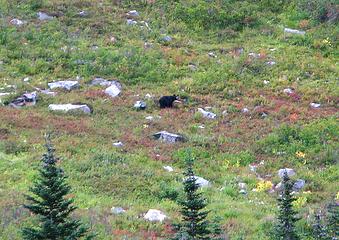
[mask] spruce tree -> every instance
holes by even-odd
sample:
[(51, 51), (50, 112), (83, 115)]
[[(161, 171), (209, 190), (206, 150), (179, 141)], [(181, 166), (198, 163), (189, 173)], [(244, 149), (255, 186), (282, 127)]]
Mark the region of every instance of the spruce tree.
[(300, 219), (296, 217), (296, 212), (293, 208), (293, 202), (296, 200), (292, 193), (293, 185), (294, 184), (289, 177), (286, 170), (283, 177), (282, 186), (282, 190), (281, 194), (278, 198), (278, 204), (279, 210), (278, 219), (278, 223), (275, 230), (275, 235), (277, 239), (282, 240), (296, 240), (300, 239), (296, 231), (295, 227), (295, 223)]
[(205, 219), (210, 211), (204, 210), (207, 205), (206, 201), (201, 192), (199, 192), (199, 185), (194, 174), (193, 165), (194, 160), (190, 154), (186, 160), (187, 169), (184, 173), (185, 178), (183, 183), (185, 196), (184, 200), (180, 202), (181, 208), (182, 222), (175, 227), (178, 231), (174, 239), (188, 240), (207, 239), (211, 239), (210, 234), (212, 233), (209, 229), (209, 222)]
[(22, 232), (23, 238), (27, 240), (65, 240), (88, 239), (92, 239), (93, 235), (86, 236), (88, 229), (82, 225), (80, 221), (71, 219), (70, 215), (76, 208), (73, 204), (73, 199), (66, 197), (70, 192), (70, 186), (65, 182), (66, 178), (62, 169), (57, 166), (58, 159), (54, 155), (55, 150), (52, 146), (48, 135), (46, 138), (46, 145), (47, 152), (43, 155), (41, 168), (39, 170), (39, 174), (34, 184), (30, 189), (32, 195), (25, 198), (31, 203), (23, 206), (38, 217), (39, 222), (38, 226), (24, 228)]

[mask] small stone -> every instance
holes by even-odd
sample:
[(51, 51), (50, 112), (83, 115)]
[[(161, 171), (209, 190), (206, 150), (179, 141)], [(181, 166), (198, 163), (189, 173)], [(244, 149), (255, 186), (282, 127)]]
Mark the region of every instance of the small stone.
[(11, 95), (12, 94), (7, 92), (1, 93), (0, 91), (0, 97), (5, 96)]
[(266, 85), (268, 85), (270, 82), (271, 81), (265, 80), (262, 82)]
[(198, 125), (198, 128), (201, 129), (205, 129), (205, 126), (203, 125)]
[(135, 108), (138, 110), (145, 110), (147, 106), (145, 102), (141, 101), (136, 101), (134, 105), (134, 109)]
[(38, 12), (37, 15), (38, 15), (38, 19), (42, 21), (54, 19), (52, 18), (55, 18), (43, 12)]
[(285, 172), (287, 172), (288, 177), (291, 177), (295, 175), (295, 171), (293, 169), (287, 168), (283, 168), (285, 169), (279, 169), (278, 172), (278, 176), (282, 179), (284, 176)]
[(310, 106), (313, 108), (320, 108), (321, 106), (321, 104), (320, 103), (316, 103), (312, 102), (311, 104), (310, 102)]
[(188, 66), (191, 71), (197, 71), (198, 70), (197, 66), (193, 64), (189, 64)]
[(168, 172), (172, 172), (175, 170), (170, 166), (165, 166), (162, 168)]
[(151, 43), (145, 42), (144, 44), (144, 48), (147, 49), (149, 49), (153, 47), (153, 44)]
[(40, 90), (41, 93), (45, 95), (48, 95), (53, 97), (57, 95), (57, 93), (52, 91), (46, 90)]
[(127, 19), (127, 25), (132, 26), (137, 24), (137, 21), (131, 19)]
[(242, 189), (238, 192), (241, 194), (246, 195), (247, 193), (248, 192), (244, 189)]
[(138, 17), (139, 16), (139, 12), (135, 10), (132, 10), (128, 12), (127, 15), (133, 17)]
[(284, 33), (294, 34), (301, 35), (305, 35), (306, 33), (307, 32), (303, 31), (287, 28), (284, 28)]
[(247, 184), (242, 182), (240, 182), (239, 184), (238, 182), (238, 187), (241, 189), (246, 189), (247, 188)]
[(209, 57), (216, 58), (218, 56), (213, 52), (209, 52), (208, 55)]
[(248, 108), (243, 108), (242, 111), (242, 113), (249, 113), (250, 112)]
[(148, 116), (144, 118), (147, 120), (151, 121), (155, 118), (153, 116)]
[(121, 207), (112, 207), (111, 209), (111, 213), (117, 215), (122, 214), (126, 212), (126, 210), (125, 210)]
[(145, 98), (150, 99), (152, 99), (152, 95), (148, 93), (145, 95)]
[(78, 14), (78, 16), (82, 17), (86, 17), (90, 15), (89, 14), (87, 11), (80, 11)]
[(176, 134), (170, 133), (166, 131), (162, 131), (157, 133), (156, 133), (152, 136), (155, 138), (162, 141), (169, 143), (181, 142), (185, 140), (184, 139), (183, 136)]
[(287, 88), (282, 91), (287, 94), (291, 94), (295, 92), (290, 88)]
[(276, 62), (274, 61), (269, 61), (265, 63), (268, 64), (266, 65), (272, 66), (276, 64)]
[(216, 114), (208, 111), (203, 110), (205, 109), (199, 108), (198, 107), (198, 111), (203, 115), (203, 117), (210, 119), (214, 119), (218, 116)]
[(171, 42), (172, 40), (173, 39), (169, 36), (165, 36), (161, 38), (162, 41), (167, 42)]
[(249, 57), (256, 58), (260, 58), (261, 56), (261, 54), (259, 54), (251, 52), (251, 53), (248, 54)]
[(116, 80), (107, 80), (103, 78), (97, 77), (93, 79), (90, 83), (91, 86), (110, 86), (114, 84), (118, 84)]
[(28, 22), (18, 19), (12, 19), (10, 22), (10, 24), (17, 26), (21, 26), (27, 23)]
[(113, 146), (118, 147), (122, 147), (125, 145), (120, 141), (118, 142), (116, 142), (112, 144)]
[(152, 222), (160, 222), (164, 221), (168, 217), (159, 210), (153, 209), (149, 209), (147, 213), (145, 214), (144, 219), (145, 219)]
[(25, 82), (29, 82), (30, 81), (30, 77), (26, 77), (22, 80)]

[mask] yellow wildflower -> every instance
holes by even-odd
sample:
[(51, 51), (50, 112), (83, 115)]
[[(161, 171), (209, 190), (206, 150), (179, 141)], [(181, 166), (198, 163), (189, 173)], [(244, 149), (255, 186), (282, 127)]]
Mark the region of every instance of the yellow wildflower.
[(298, 151), (295, 153), (297, 157), (301, 158), (305, 158), (306, 154), (300, 151)]
[(273, 183), (270, 181), (261, 181), (257, 184), (257, 188), (256, 188), (258, 192), (262, 192), (270, 190), (273, 187)]

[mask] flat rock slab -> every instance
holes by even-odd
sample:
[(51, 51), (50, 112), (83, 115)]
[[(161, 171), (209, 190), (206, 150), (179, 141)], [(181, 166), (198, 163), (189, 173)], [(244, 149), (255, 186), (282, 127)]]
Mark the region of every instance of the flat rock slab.
[(26, 93), (15, 99), (8, 105), (15, 108), (20, 108), (26, 106), (31, 106), (35, 105), (38, 97), (37, 96), (37, 92), (32, 92), (30, 93)]
[(90, 107), (84, 104), (85, 105), (67, 104), (50, 104), (48, 108), (52, 111), (57, 111), (69, 113), (67, 112), (81, 112), (87, 114), (91, 114), (91, 110)]
[(64, 81), (60, 81), (48, 83), (48, 87), (51, 89), (55, 89), (59, 88), (64, 89), (69, 91), (75, 89), (79, 87), (79, 83), (78, 81), (66, 80)]
[(113, 97), (113, 98), (118, 96), (121, 92), (121, 84), (119, 82), (115, 81), (107, 88), (106, 88), (104, 92), (111, 97)]
[(121, 207), (112, 207), (111, 209), (111, 213), (117, 215), (122, 214), (126, 212), (126, 210)]
[(134, 105), (134, 108), (138, 110), (145, 110), (147, 106), (147, 104), (145, 102), (141, 101), (136, 101)]
[(182, 142), (185, 141), (184, 137), (180, 135), (167, 132), (168, 131), (163, 131), (153, 134), (153, 137), (158, 140), (161, 140), (168, 143)]

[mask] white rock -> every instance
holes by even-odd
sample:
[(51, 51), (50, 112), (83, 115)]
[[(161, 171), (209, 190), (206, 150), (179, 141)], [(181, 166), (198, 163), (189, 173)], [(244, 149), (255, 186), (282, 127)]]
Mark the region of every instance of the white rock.
[(170, 36), (165, 36), (160, 39), (165, 42), (169, 42), (173, 40), (172, 39)]
[(112, 207), (111, 209), (111, 213), (117, 215), (122, 214), (126, 212), (126, 210), (125, 210), (121, 207)]
[(209, 57), (216, 58), (218, 56), (213, 52), (209, 52), (208, 55)]
[(26, 82), (30, 81), (30, 77), (26, 77), (22, 80), (25, 82)]
[(28, 22), (18, 19), (12, 19), (10, 22), (10, 24), (18, 26), (21, 26), (27, 23)]
[(284, 178), (283, 177), (285, 173), (286, 170), (288, 177), (294, 176), (295, 175), (295, 171), (293, 169), (287, 168), (283, 168), (285, 169), (279, 169), (278, 171), (278, 175), (280, 178)]
[(41, 93), (47, 95), (52, 96), (53, 97), (57, 95), (57, 93), (52, 91), (46, 90), (40, 90)]
[(152, 95), (148, 93), (145, 95), (145, 98), (151, 99), (152, 97)]
[(113, 146), (118, 147), (122, 147), (125, 145), (120, 141), (118, 142), (116, 142), (112, 144)]
[(249, 113), (250, 112), (248, 108), (243, 108), (242, 111), (242, 113)]
[(306, 32), (304, 31), (297, 30), (288, 28), (284, 28), (284, 33), (287, 33), (301, 35), (305, 35)]
[(148, 116), (144, 118), (147, 120), (151, 121), (155, 118), (153, 116)]
[(291, 88), (287, 88), (282, 91), (286, 94), (292, 94), (294, 92)]
[(127, 25), (131, 25), (129, 26), (133, 25), (136, 25), (137, 23), (137, 21), (131, 19), (127, 19)]
[(79, 83), (78, 81), (66, 80), (64, 81), (60, 81), (48, 83), (49, 88), (52, 89), (60, 88), (65, 89), (69, 91), (79, 87)]
[(198, 110), (205, 118), (214, 119), (218, 116), (214, 113), (203, 110), (205, 109), (199, 108), (198, 109)]
[(266, 65), (272, 66), (276, 64), (276, 62), (274, 61), (269, 61), (265, 63), (268, 64)]
[(54, 18), (55, 17), (50, 16), (47, 14), (43, 12), (38, 12), (37, 15), (38, 15), (38, 19), (42, 21), (46, 20), (50, 20)]
[(52, 111), (72, 112), (82, 112), (86, 114), (90, 114), (91, 113), (91, 109), (86, 105), (82, 105), (68, 104), (50, 104), (48, 108)]
[(164, 166), (163, 169), (169, 172), (173, 172), (175, 170), (170, 166)]
[(317, 108), (321, 107), (321, 104), (312, 102), (311, 104), (310, 102), (310, 106), (313, 108)]
[(117, 97), (121, 92), (121, 86), (119, 82), (115, 81), (110, 87), (106, 88), (104, 92), (111, 97)]
[(166, 131), (162, 131), (154, 134), (153, 135), (156, 139), (161, 140), (168, 143), (173, 143), (181, 141), (185, 141), (184, 140), (183, 136), (176, 134), (170, 133)]
[(135, 10), (132, 10), (128, 12), (127, 15), (130, 16), (136, 17), (139, 16), (139, 12)]
[[(198, 187), (209, 187), (211, 185), (209, 181), (203, 178), (198, 176), (194, 176), (194, 178), (196, 179), (196, 183), (200, 186)], [(186, 180), (190, 178), (185, 178), (182, 180), (186, 181), (188, 181)]]
[(268, 85), (270, 82), (271, 81), (265, 80), (262, 82), (266, 85)]
[(134, 105), (134, 109), (135, 108), (138, 110), (142, 110), (146, 109), (147, 106), (145, 102), (141, 101), (136, 101)]
[(6, 93), (1, 93), (0, 91), (0, 97), (11, 95), (11, 93), (5, 92)]
[(144, 219), (145, 219), (152, 222), (160, 222), (164, 221), (168, 217), (159, 210), (153, 209), (149, 209), (145, 216), (144, 215)]
[(201, 129), (205, 129), (205, 126), (203, 125), (198, 125), (198, 128)]
[(247, 184), (242, 182), (238, 183), (239, 188), (242, 189), (246, 189), (247, 188)]

